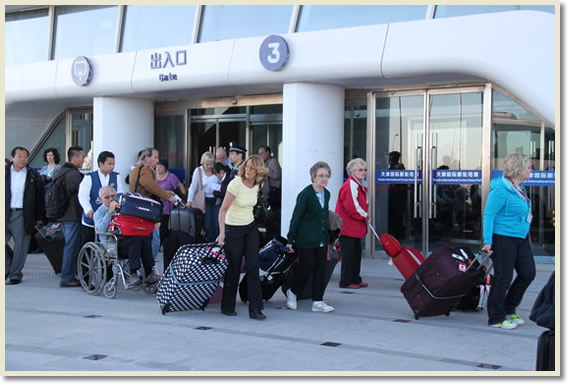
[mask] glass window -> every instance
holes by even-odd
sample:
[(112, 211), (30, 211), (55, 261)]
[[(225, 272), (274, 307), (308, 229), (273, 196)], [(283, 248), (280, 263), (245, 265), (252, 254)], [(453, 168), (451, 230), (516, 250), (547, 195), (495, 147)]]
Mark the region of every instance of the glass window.
[(554, 14), (554, 6), (526, 5), (448, 5), (437, 5), (435, 11), (434, 18), (440, 18), (464, 16), (468, 15), (492, 13), (519, 10), (533, 10), (546, 12)]
[(49, 22), (48, 17), (48, 9), (21, 13), (9, 13), (5, 15), (5, 54), (7, 66), (49, 60), (48, 53)]
[(337, 5), (304, 5), (301, 8), (297, 30), (299, 32), (319, 30), (367, 25), (382, 24), (412, 20), (425, 19), (427, 5), (375, 5), (365, 6), (359, 5), (355, 6)]
[(183, 169), (183, 171), (175, 174), (183, 182), (185, 178), (186, 155), (185, 148), (186, 139), (185, 128), (185, 119), (184, 115), (172, 115), (170, 116), (159, 116), (155, 118), (154, 145), (159, 151), (160, 155), (160, 159), (164, 159), (168, 161), (169, 169)]
[(145, 49), (188, 44), (191, 42), (191, 36), (193, 25), (196, 5), (169, 5), (165, 6), (143, 5), (125, 6), (124, 23), (121, 50), (123, 52)]
[(118, 6), (58, 6), (56, 9), (56, 27), (55, 38), (54, 59), (70, 58), (81, 55), (85, 56), (89, 56), (114, 53), (116, 40), (115, 38)]
[[(93, 169), (93, 155), (91, 149), (93, 133), (93, 114), (92, 110), (85, 111), (81, 110), (74, 110), (70, 112), (71, 122), (71, 146), (79, 146), (83, 148), (85, 156), (85, 159), (82, 168), (85, 169)], [(95, 162), (96, 160), (96, 154), (95, 156)]]
[(287, 5), (209, 5), (204, 7), (198, 42), (205, 42), (259, 36), (274, 34), (282, 34), (288, 32), (291, 15), (293, 6)]
[(520, 105), (497, 91), (493, 91), (493, 156), (492, 163), (493, 177), (498, 175), (503, 168), (504, 158), (511, 153), (520, 152), (530, 157), (534, 172), (531, 175), (530, 183), (525, 186), (532, 203), (532, 210), (533, 218), (530, 231), (534, 255), (554, 255), (555, 231), (554, 225), (555, 219), (555, 201), (554, 197), (555, 183), (550, 184), (548, 180), (555, 180), (555, 130), (537, 119)]
[(66, 148), (65, 144), (66, 138), (66, 120), (64, 116), (59, 121), (39, 148), (33, 152), (29, 163), (32, 168), (40, 168), (44, 165), (43, 154), (44, 150), (48, 148), (56, 148), (58, 151), (60, 156), (60, 160), (59, 164), (63, 165), (67, 161), (66, 156)]
[[(346, 107), (344, 114), (344, 168), (349, 161), (355, 158), (361, 158), (366, 160), (367, 136), (367, 117), (366, 106), (357, 106), (355, 107)], [(344, 176), (346, 177), (346, 170), (344, 169)]]

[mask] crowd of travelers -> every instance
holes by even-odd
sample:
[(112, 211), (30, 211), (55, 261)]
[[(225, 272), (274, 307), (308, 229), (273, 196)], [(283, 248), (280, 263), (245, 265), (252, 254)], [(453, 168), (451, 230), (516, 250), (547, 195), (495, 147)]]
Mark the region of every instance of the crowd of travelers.
[[(260, 237), (253, 210), (259, 198), (278, 215), (276, 234), (280, 234), (281, 187), (282, 169), (268, 146), (261, 146), (255, 155), (246, 156), (247, 149), (235, 142), (230, 142), (227, 148), (219, 147), (214, 153), (204, 152), (187, 188), (170, 170), (168, 162), (160, 158), (156, 148), (145, 148), (139, 152), (138, 161), (128, 175), (128, 189), (124, 188), (120, 175), (115, 172), (115, 155), (109, 151), (102, 151), (97, 158), (97, 170), (86, 173), (81, 172), (85, 156), (83, 148), (74, 145), (67, 150), (65, 163), (60, 165), (60, 154), (56, 148), (47, 148), (43, 154), (45, 165), (38, 171), (28, 166), (29, 150), (18, 146), (11, 151), (11, 160), (6, 162), (5, 220), (6, 246), (10, 243), (13, 251), (5, 256), (5, 277), (7, 286), (21, 283), (31, 237), (37, 227), (48, 224), (46, 187), (54, 183), (64, 183), (66, 201), (57, 217), (50, 217), (60, 224), (64, 239), (60, 287), (78, 287), (77, 260), (81, 247), (89, 241), (107, 242), (107, 238), (96, 233), (106, 231), (117, 204), (117, 195), (130, 190), (163, 202), (162, 221), (156, 224), (151, 235), (120, 239), (120, 249), (128, 260), (131, 273), (129, 284), (156, 283), (160, 278), (155, 267), (155, 260), (168, 229), (168, 218), (175, 204), (179, 203), (178, 194), (186, 198), (185, 206), (189, 208), (204, 207), (203, 227), (205, 242), (215, 242), (224, 248), (228, 262), (220, 309), (223, 315), (236, 316), (236, 298), (243, 257), (246, 265), (249, 314), (250, 319), (265, 320), (259, 275), (259, 257)], [(527, 156), (517, 153), (507, 156), (504, 162), (504, 175), (492, 181), (483, 219), (483, 250), (490, 254), (495, 269), (488, 301), (488, 325), (511, 330), (524, 322), (515, 311), (529, 285), (535, 277), (535, 266), (528, 235), (531, 219), (531, 202), (521, 183), (530, 178), (531, 162)], [(297, 255), (298, 261), (295, 275), (286, 292), (288, 309), (297, 309), (297, 298), (311, 278), (312, 290), (312, 312), (331, 312), (335, 308), (324, 301), (326, 261), (330, 258), (334, 236), (329, 230), (330, 194), (327, 186), (333, 171), (327, 163), (318, 160), (309, 170), (310, 183), (298, 193), (287, 233), (288, 251)], [(340, 287), (346, 289), (360, 289), (368, 286), (361, 276), (362, 239), (367, 235), (368, 217), (367, 162), (357, 157), (346, 164), (347, 178), (339, 191), (335, 211), (343, 223), (339, 237), (342, 253)]]

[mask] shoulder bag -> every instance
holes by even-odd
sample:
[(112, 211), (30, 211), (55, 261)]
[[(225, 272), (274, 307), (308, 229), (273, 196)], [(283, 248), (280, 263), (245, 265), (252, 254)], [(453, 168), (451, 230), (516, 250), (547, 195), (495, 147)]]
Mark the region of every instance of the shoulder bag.
[(205, 193), (203, 189), (202, 184), (201, 170), (198, 167), (199, 186), (198, 190), (195, 194), (194, 199), (191, 206), (193, 208), (199, 209), (202, 213), (206, 213), (206, 204)]

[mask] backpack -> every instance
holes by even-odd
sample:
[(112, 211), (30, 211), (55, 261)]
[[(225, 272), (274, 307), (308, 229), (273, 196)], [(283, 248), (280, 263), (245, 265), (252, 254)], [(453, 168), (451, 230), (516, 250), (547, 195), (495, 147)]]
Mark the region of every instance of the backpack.
[(45, 197), (46, 215), (48, 219), (57, 219), (63, 216), (69, 204), (70, 200), (67, 195), (65, 178), (65, 174), (62, 175), (48, 183), (45, 190)]

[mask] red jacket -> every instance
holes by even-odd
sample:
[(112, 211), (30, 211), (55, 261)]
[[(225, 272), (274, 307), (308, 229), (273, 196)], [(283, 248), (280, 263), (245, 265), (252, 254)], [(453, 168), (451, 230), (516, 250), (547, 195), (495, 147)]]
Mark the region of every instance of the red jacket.
[(353, 176), (349, 176), (346, 181), (340, 189), (335, 211), (343, 220), (342, 224), (341, 235), (356, 238), (364, 238), (367, 232), (367, 223), (369, 220), (368, 212), (367, 189)]

